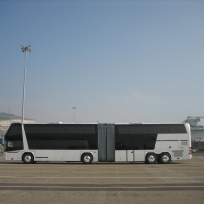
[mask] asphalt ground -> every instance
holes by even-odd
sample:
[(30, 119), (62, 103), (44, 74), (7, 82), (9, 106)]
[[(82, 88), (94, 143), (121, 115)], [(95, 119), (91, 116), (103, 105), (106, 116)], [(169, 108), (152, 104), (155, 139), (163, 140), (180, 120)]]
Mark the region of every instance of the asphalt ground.
[(90, 165), (86, 165), (79, 163), (49, 163), (24, 164), (21, 162), (14, 162), (4, 161), (2, 155), (0, 155), (0, 204), (11, 204), (15, 203), (26, 204), (56, 203), (91, 204), (103, 204), (108, 203), (115, 204), (123, 203), (127, 204), (140, 203), (148, 204), (169, 203), (175, 204), (180, 203), (187, 203), (200, 204), (204, 203), (204, 152), (193, 153), (193, 159), (181, 161), (177, 161), (170, 164), (155, 164), (151, 165), (142, 163), (94, 163)]

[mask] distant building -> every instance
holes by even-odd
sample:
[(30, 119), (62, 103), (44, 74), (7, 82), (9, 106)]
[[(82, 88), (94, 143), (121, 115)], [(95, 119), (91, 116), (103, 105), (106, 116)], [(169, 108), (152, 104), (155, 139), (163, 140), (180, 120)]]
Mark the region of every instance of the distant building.
[(190, 124), (191, 128), (191, 132), (192, 146), (193, 148), (197, 148), (201, 150), (204, 150), (204, 126), (202, 125), (198, 125), (198, 122), (200, 122), (200, 119), (203, 118), (204, 118), (203, 116), (192, 117), (190, 116), (183, 122), (188, 122)]
[(191, 130), (191, 135), (192, 141), (197, 142), (204, 142), (204, 128), (202, 129), (197, 129)]

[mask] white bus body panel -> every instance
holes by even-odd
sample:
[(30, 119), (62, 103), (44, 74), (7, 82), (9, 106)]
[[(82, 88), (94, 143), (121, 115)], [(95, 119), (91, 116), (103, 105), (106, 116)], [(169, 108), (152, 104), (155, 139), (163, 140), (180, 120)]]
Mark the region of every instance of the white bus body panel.
[(145, 157), (147, 153), (151, 152), (152, 153), (158, 154), (158, 155), (164, 152), (168, 152), (171, 156), (171, 160), (180, 160), (191, 159), (193, 155), (189, 154), (189, 149), (191, 142), (190, 137), (189, 139), (189, 134), (158, 134), (156, 143), (155, 144), (155, 149), (153, 150), (116, 150), (115, 153), (115, 161), (118, 162), (122, 161), (131, 162), (137, 161), (140, 162), (145, 161)]
[(151, 152), (155, 150), (148, 150), (150, 151), (146, 150), (116, 150), (115, 153), (115, 161), (117, 162), (121, 162), (119, 161), (124, 162), (132, 162), (136, 161), (140, 162), (141, 161), (145, 161), (145, 154), (146, 156), (145, 152)]
[(163, 152), (169, 152), (171, 155), (171, 159), (174, 160), (180, 160), (191, 159), (193, 155), (189, 154), (189, 148), (191, 145), (191, 140), (189, 136), (189, 134), (158, 134), (156, 143), (154, 152), (155, 151), (158, 155), (159, 154)]
[(115, 161), (117, 162), (122, 161), (126, 161), (127, 160), (126, 151), (127, 150), (115, 150)]
[(84, 153), (91, 153), (93, 156), (93, 161), (98, 161), (98, 150), (33, 150), (35, 151), (34, 160), (37, 161), (81, 161), (81, 155)]
[(29, 151), (21, 150), (20, 151), (10, 152), (4, 152), (4, 159), (7, 160), (17, 160), (21, 161), (22, 159), (23, 154), (27, 152), (32, 153), (34, 157), (34, 161), (81, 161), (81, 155), (84, 153), (91, 153), (93, 156), (93, 161), (96, 162), (98, 161), (98, 150), (27, 150)]
[(17, 151), (13, 152), (4, 152), (3, 155), (4, 159), (7, 160), (14, 160), (15, 161), (20, 159), (18, 159), (18, 155), (19, 155)]

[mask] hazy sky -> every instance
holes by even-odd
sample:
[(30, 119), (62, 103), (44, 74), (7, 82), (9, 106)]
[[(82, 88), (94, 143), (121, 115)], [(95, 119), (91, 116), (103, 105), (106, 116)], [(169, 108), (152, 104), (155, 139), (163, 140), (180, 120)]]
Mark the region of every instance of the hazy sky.
[(163, 1), (159, 0), (146, 1), (138, 0), (79, 0), (43, 1), (20, 0), (16, 1), (0, 0), (0, 112), (8, 112), (10, 107), (10, 112), (17, 115), (21, 115), (23, 88), (23, 74), (25, 53), (21, 53), (21, 45), (31, 45), (32, 52), (28, 53), (25, 110), (25, 117), (35, 119), (39, 122), (61, 121), (66, 122), (73, 121), (73, 107), (76, 107), (76, 122), (181, 122), (188, 116), (204, 115), (204, 1), (188, 0)]

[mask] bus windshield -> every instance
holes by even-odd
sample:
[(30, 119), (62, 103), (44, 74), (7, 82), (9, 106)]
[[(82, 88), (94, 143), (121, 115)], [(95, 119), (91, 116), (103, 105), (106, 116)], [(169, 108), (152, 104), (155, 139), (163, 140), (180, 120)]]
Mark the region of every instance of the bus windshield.
[(12, 124), (6, 134), (5, 137), (4, 151), (23, 150), (21, 149), (23, 149), (23, 145), (22, 132), (21, 124)]

